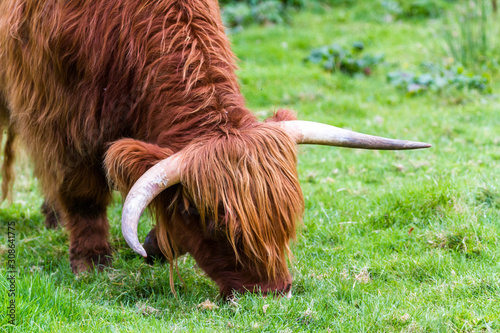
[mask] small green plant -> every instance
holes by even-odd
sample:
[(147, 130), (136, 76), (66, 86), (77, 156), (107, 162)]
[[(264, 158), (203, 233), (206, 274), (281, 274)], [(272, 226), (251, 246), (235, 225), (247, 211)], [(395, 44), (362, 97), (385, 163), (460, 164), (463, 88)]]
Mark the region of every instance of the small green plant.
[(238, 31), (253, 23), (260, 24), (282, 24), (286, 19), (286, 10), (287, 2), (285, 1), (271, 0), (247, 0), (240, 2), (229, 2), (222, 8), (222, 18), (225, 26), (230, 29)]
[(233, 5), (233, 4), (225, 6), (222, 12), (222, 16), (224, 23), (225, 27), (232, 29), (241, 30), (243, 26), (247, 26), (253, 22), (253, 20), (250, 7), (244, 3), (238, 3)]
[(450, 7), (450, 3), (455, 1), (435, 0), (381, 0), (380, 3), (388, 13), (398, 19), (403, 18), (432, 18), (441, 16), (445, 10)]
[(490, 92), (490, 77), (486, 74), (478, 75), (468, 72), (461, 66), (440, 66), (429, 63), (422, 64), (425, 73), (417, 74), (412, 72), (402, 71), (395, 71), (387, 74), (388, 81), (393, 85), (403, 90), (410, 95), (415, 95), (427, 91), (443, 91), (453, 89), (461, 90), (466, 89), (471, 89), (486, 92)]
[[(346, 6), (350, 6), (355, 4), (359, 1), (355, 0), (319, 0), (315, 2), (323, 3), (334, 6), (342, 6), (340, 5)], [(313, 0), (309, 2), (314, 2), (314, 0)]]
[(311, 54), (304, 61), (321, 65), (326, 71), (333, 72), (339, 71), (349, 75), (363, 74), (369, 76), (372, 72), (374, 68), (384, 60), (384, 55), (375, 55), (367, 54), (363, 55), (364, 48), (364, 44), (360, 42), (355, 42), (350, 49), (343, 48), (337, 44), (322, 47), (312, 50)]
[(499, 18), (495, 15), (496, 7), (496, 1), (480, 0), (475, 1), (467, 1), (459, 7), (448, 16), (447, 23), (444, 27), (443, 32), (445, 48), (449, 56), (468, 68), (488, 68), (486, 69), (498, 68), (500, 57), (500, 23)]

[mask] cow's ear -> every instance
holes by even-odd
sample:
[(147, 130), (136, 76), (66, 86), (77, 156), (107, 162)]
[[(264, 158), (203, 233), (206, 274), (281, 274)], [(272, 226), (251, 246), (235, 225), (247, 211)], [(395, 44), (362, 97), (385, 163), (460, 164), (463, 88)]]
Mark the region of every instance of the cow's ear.
[(274, 115), (266, 119), (265, 122), (279, 122), (284, 121), (297, 120), (297, 118), (294, 112), (290, 110), (284, 109), (278, 109), (274, 114)]
[(122, 139), (112, 143), (105, 155), (104, 166), (107, 174), (108, 180), (113, 187), (123, 193), (126, 194), (137, 180), (151, 167), (160, 161), (174, 154), (171, 149), (161, 147), (141, 141), (130, 139)]

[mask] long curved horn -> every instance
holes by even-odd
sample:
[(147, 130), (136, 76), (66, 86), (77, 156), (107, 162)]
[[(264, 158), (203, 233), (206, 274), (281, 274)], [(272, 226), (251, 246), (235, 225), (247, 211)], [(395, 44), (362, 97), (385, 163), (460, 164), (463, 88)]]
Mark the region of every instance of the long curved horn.
[(314, 122), (293, 120), (295, 121), (284, 121), (280, 124), (285, 128), (295, 137), (298, 144), (314, 144), (353, 148), (384, 150), (402, 150), (426, 148), (432, 147), (427, 143), (417, 142), (402, 140), (391, 139), (364, 134), (359, 133), (320, 123)]
[(122, 233), (129, 246), (137, 253), (147, 258), (147, 253), (141, 244), (138, 239), (137, 230), (140, 217), (143, 211), (154, 198), (165, 189), (180, 182), (180, 154), (178, 153), (157, 163), (146, 172), (137, 180), (128, 194), (125, 201), (122, 212)]

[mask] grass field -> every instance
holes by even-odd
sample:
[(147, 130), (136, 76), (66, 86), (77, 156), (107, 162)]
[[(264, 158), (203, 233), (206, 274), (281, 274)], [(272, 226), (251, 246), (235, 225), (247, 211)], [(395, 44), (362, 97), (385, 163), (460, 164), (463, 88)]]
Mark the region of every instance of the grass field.
[[(120, 230), (121, 199), (117, 196), (108, 213), (112, 226), (112, 244), (116, 252), (113, 267), (102, 272), (74, 277), (69, 266), (67, 234), (62, 230), (46, 230), (39, 209), (42, 199), (27, 162), (18, 162), (13, 204), (2, 203), (0, 214), (0, 301), (2, 308), (0, 330), (13, 330), (4, 314), (9, 303), (5, 264), (7, 256), (7, 222), (15, 221), (18, 276), (16, 282), (17, 332), (221, 332), (229, 331), (290, 332), (454, 332), (500, 331), (500, 75), (492, 73), (492, 95), (472, 91), (428, 92), (411, 98), (387, 83), (386, 74), (395, 68), (416, 69), (422, 61), (442, 62), (443, 56), (439, 20), (419, 20), (386, 22), (363, 12), (361, 8), (326, 9), (292, 14), (289, 26), (251, 27), (231, 36), (233, 49), (240, 59), (239, 81), (249, 106), (263, 118), (279, 107), (295, 109), (300, 119), (320, 121), (366, 133), (433, 143), (430, 150), (399, 152), (362, 151), (327, 147), (301, 147), (298, 167), (306, 203), (304, 222), (293, 248), (293, 299), (264, 298), (258, 295), (241, 295), (233, 304), (220, 301), (216, 285), (205, 276), (190, 257), (180, 258), (179, 265), (180, 278), (174, 280), (179, 299), (173, 297), (168, 284), (168, 264), (146, 265), (124, 242)], [(370, 53), (385, 53), (386, 64), (379, 66), (369, 78), (326, 73), (319, 66), (302, 62), (312, 48), (335, 42), (347, 46), (355, 41), (362, 41)], [(208, 299), (218, 307), (208, 310), (198, 306)], [(143, 240), (149, 228), (144, 222), (140, 231)]]

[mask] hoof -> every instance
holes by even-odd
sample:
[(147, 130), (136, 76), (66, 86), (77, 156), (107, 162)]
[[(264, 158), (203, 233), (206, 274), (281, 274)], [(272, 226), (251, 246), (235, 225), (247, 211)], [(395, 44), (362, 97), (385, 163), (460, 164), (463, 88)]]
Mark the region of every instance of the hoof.
[(111, 255), (101, 255), (90, 258), (70, 258), (70, 262), (72, 271), (75, 275), (86, 272), (89, 272), (94, 270), (101, 271), (106, 267), (110, 267), (112, 264), (112, 259)]

